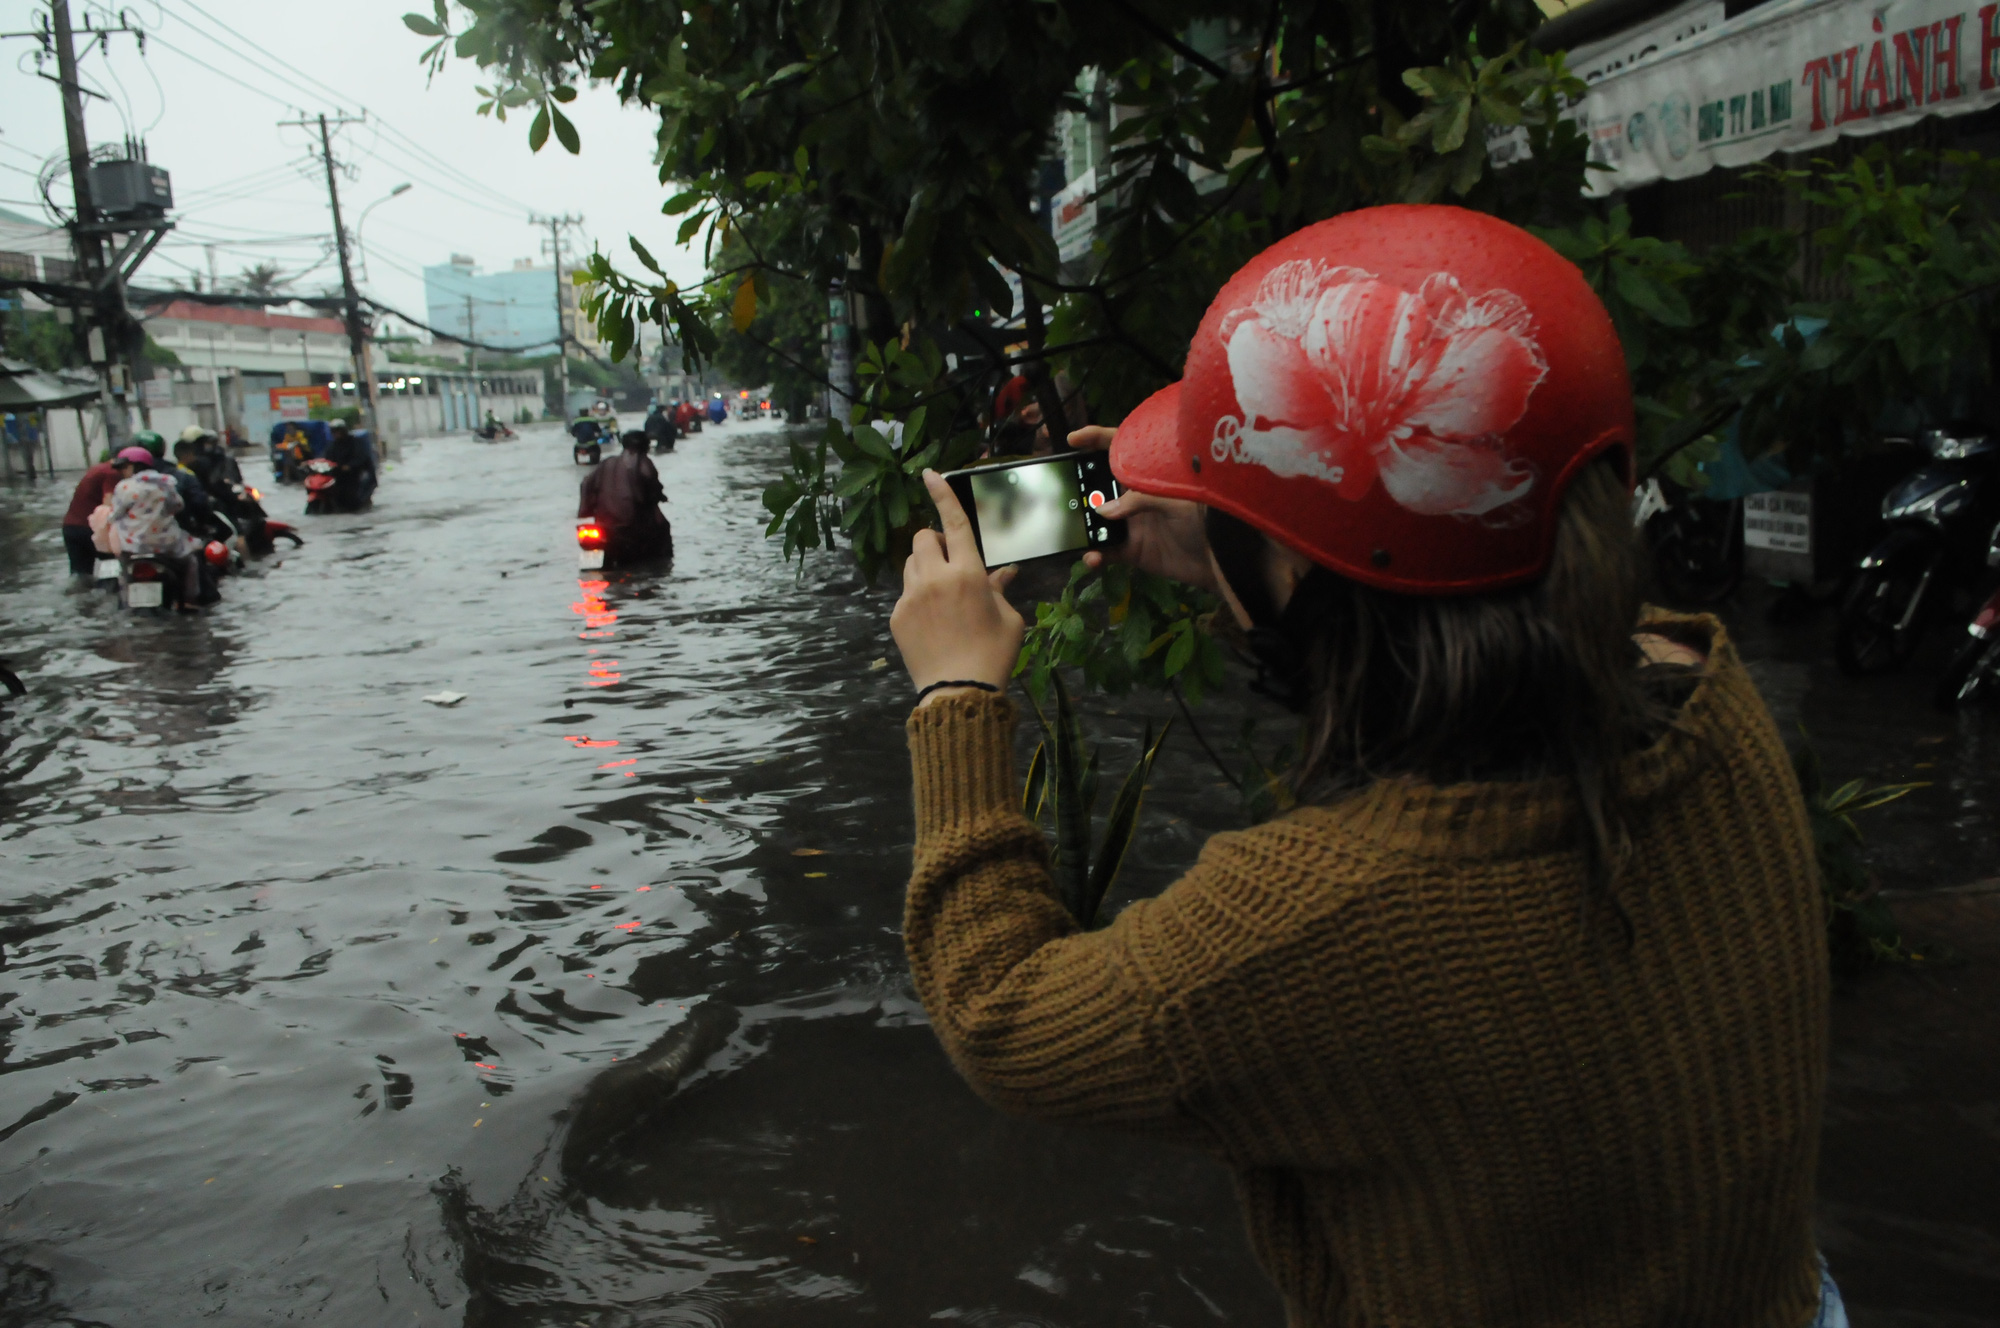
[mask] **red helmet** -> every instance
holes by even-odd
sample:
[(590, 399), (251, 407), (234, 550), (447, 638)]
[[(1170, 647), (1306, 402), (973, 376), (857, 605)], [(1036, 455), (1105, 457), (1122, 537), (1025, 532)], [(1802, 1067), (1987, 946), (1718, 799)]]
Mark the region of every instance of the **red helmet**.
[(1313, 225), (1270, 247), (1236, 273), (1212, 302), (1189, 348), (1183, 379), (1150, 397), (1119, 426), (1110, 457), (1115, 475), (1130, 488), (1204, 503), (1236, 516), (1340, 575), (1386, 590), (1422, 594), (1472, 593), (1527, 581), (1543, 572), (1551, 555), (1561, 497), (1573, 473), (1610, 448), (1631, 449), (1634, 411), (1622, 350), (1606, 311), (1577, 268), (1525, 231), (1485, 214), (1447, 206), (1397, 205), (1354, 211)]
[(225, 565), (229, 558), (229, 552), (227, 548), (222, 542), (212, 540), (207, 542), (203, 550), (203, 554), (206, 560), (210, 565), (219, 567)]

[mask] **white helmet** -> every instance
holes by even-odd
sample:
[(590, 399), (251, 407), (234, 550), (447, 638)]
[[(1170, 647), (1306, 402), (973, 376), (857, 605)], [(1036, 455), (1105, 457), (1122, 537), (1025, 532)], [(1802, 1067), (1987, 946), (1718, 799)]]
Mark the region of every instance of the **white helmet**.
[(183, 429), (178, 437), (180, 442), (196, 443), (211, 432), (197, 424), (190, 424)]

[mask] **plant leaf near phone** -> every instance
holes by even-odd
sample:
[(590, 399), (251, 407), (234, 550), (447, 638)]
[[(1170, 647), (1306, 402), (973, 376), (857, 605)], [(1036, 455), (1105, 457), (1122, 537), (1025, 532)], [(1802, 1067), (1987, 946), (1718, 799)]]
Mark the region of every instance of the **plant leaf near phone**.
[(1050, 678), (1054, 721), (1037, 705), (1034, 712), (1044, 736), (1031, 758), (1023, 795), (1023, 812), (1040, 825), (1046, 811), (1055, 833), (1050, 862), (1060, 898), (1082, 929), (1094, 927), (1103, 900), (1116, 880), (1136, 831), (1146, 783), (1172, 722), (1155, 736), (1149, 720), (1138, 759), (1124, 779), (1105, 819), (1101, 838), (1092, 834), (1100, 767), (1100, 749), (1085, 742), (1068, 689), (1058, 672)]
[(912, 336), (907, 347), (898, 340), (868, 347), (857, 367), (858, 394), (847, 419), (829, 419), (822, 430), (822, 445), (838, 465), (829, 475), (823, 462), (792, 449), (792, 470), (764, 489), (763, 502), (773, 517), (767, 533), (790, 530), (794, 524), (818, 539), (786, 539), (783, 556), (803, 558), (809, 548), (836, 548), (836, 536), (845, 536), (865, 577), (872, 582), (888, 562), (907, 556), (914, 533), (935, 521), (935, 511), (921, 477), (924, 469), (960, 469), (976, 456), (981, 442), (976, 425), (965, 421), (969, 389), (947, 372), (943, 356), (928, 338)]

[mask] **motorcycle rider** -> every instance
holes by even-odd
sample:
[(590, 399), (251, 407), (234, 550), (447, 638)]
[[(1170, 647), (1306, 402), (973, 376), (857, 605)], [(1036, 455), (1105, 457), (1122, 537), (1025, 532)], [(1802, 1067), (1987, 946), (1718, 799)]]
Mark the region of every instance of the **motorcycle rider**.
[(356, 434), (344, 421), (334, 424), (325, 458), (335, 464), (334, 506), (347, 511), (360, 511), (372, 505), (372, 495), (377, 483), (376, 463), (373, 449), (365, 435)]
[(182, 528), (176, 519), (183, 509), (182, 493), (173, 474), (156, 466), (145, 448), (136, 446), (122, 450), (117, 457), (123, 476), (112, 491), (110, 524), (115, 548), (123, 555), (149, 556), (163, 561), (181, 582), (181, 608), (191, 612), (197, 605), (217, 598), (212, 591), (205, 593), (197, 554), (202, 542)]
[(180, 440), (173, 445), (173, 461), (160, 463), (158, 468), (173, 478), (182, 499), (182, 508), (178, 518), (182, 527), (205, 541), (211, 534), (211, 518), (214, 506), (206, 485), (195, 467), (200, 460), (195, 443)]
[(120, 480), (132, 474), (133, 462), (122, 457), (97, 463), (88, 468), (79, 481), (62, 522), (62, 535), (71, 573), (65, 594), (86, 593), (93, 585), (96, 556), (89, 519), (98, 507), (107, 501)]
[(671, 559), (673, 552), (671, 525), (658, 506), (666, 498), (657, 470), (648, 457), (649, 440), (645, 432), (634, 429), (621, 436), (621, 453), (607, 460), (585, 477), (580, 486), (579, 518), (593, 518), (605, 534), (605, 566), (656, 559)]
[(240, 468), (217, 433), (198, 425), (188, 425), (180, 434), (178, 441), (194, 445), (194, 459), (187, 463), (198, 477), (213, 499), (217, 499), (233, 485), (242, 483)]
[(652, 445), (662, 450), (672, 450), (678, 438), (678, 432), (671, 416), (660, 402), (654, 401), (644, 423), (644, 431)]

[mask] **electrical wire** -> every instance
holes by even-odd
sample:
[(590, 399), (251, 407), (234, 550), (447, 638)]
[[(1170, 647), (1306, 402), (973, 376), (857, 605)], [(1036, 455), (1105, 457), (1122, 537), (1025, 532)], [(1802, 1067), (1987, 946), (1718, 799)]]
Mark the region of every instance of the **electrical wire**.
[[(399, 159), (393, 160), (379, 153), (369, 153), (378, 160), (425, 177), (425, 185), (460, 204), (508, 220), (521, 221), (533, 216), (532, 210), (443, 161), (384, 118), (372, 114), (364, 105), (361, 109), (393, 137), (391, 142), (378, 142), (380, 148), (394, 152)], [(261, 63), (217, 36), (183, 18), (184, 26), (235, 58), (267, 74)], [(250, 39), (236, 34), (236, 38), (272, 62), (298, 74), (301, 78), (338, 95), (336, 90), (273, 54)], [(440, 183), (436, 177), (441, 173), (454, 182), (464, 181), (476, 190), (500, 201), (500, 206), (469, 197)], [(210, 66), (164, 40), (160, 44), (213, 70)], [(277, 98), (246, 82), (242, 87), (275, 102)], [(192, 3), (185, 5), (212, 23), (220, 22)]]
[(222, 78), (231, 80), (242, 90), (264, 98), (288, 112), (302, 113), (303, 109), (296, 103), (284, 100), (248, 83), (233, 79), (230, 75), (201, 59), (176, 46), (155, 34), (152, 40), (166, 49)]
[[(394, 123), (359, 103), (347, 101), (348, 93), (335, 88), (279, 56), (253, 39), (236, 32), (192, 0), (175, 0), (176, 7), (193, 11), (214, 26), (225, 30), (268, 62), (289, 71), (298, 78), (319, 88), (338, 105), (352, 104), (398, 141), (406, 155), (412, 155), (426, 163), (427, 169), (443, 172), (462, 187), (484, 194), (515, 212), (532, 216), (533, 209), (458, 167), (410, 136)], [(188, 23), (190, 30), (200, 33), (219, 46), (230, 49), (226, 43), (194, 24)], [(232, 52), (254, 64), (239, 52)]]

